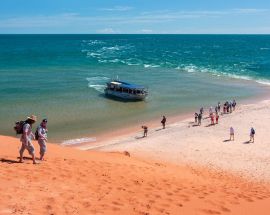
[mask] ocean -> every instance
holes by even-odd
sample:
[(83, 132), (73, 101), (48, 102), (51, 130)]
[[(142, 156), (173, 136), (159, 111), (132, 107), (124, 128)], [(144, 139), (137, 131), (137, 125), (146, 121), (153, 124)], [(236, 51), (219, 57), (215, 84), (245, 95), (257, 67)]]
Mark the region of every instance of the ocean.
[[(95, 140), (97, 135), (121, 128), (155, 119), (159, 121), (163, 115), (174, 115), (198, 110), (202, 106), (216, 105), (218, 101), (230, 100), (235, 99), (239, 101), (260, 96), (268, 91), (270, 83), (270, 35), (0, 35), (0, 134), (5, 135), (14, 135), (13, 126), (15, 121), (24, 119), (30, 114), (38, 115), (39, 121), (43, 118), (48, 118), (49, 137), (51, 141), (59, 143), (72, 143)], [(121, 80), (146, 86), (149, 90), (149, 95), (146, 101), (136, 102), (123, 102), (105, 98), (103, 92), (106, 82), (117, 77)]]

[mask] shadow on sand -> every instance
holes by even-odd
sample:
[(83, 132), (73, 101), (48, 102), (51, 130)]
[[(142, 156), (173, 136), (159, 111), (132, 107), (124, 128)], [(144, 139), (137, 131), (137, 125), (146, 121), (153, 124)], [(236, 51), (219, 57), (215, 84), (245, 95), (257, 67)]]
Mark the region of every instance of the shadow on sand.
[(139, 136), (135, 137), (135, 139), (142, 139), (146, 137), (143, 136)]
[(244, 141), (246, 142), (243, 142), (243, 144), (250, 144), (252, 142), (248, 141)]
[(6, 159), (2, 158), (1, 160), (0, 158), (0, 162), (5, 163), (12, 164), (17, 163), (21, 163), (19, 161), (15, 160)]
[(229, 142), (234, 140), (227, 139), (222, 141), (225, 142)]

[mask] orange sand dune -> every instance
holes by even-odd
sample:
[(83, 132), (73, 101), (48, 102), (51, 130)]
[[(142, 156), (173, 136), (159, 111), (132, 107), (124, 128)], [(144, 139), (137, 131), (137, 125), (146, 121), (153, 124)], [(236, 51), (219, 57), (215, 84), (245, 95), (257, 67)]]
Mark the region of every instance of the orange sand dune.
[(22, 164), (16, 163), (19, 149), (19, 141), (15, 138), (0, 136), (0, 214), (122, 214), (242, 214), (270, 214), (270, 189), (269, 185), (245, 181), (245, 180), (221, 171), (217, 172), (193, 166), (174, 166), (170, 164), (141, 160), (118, 153), (111, 153), (80, 151), (73, 148), (62, 147), (55, 145), (49, 145), (49, 152), (46, 161), (34, 166), (29, 159)]

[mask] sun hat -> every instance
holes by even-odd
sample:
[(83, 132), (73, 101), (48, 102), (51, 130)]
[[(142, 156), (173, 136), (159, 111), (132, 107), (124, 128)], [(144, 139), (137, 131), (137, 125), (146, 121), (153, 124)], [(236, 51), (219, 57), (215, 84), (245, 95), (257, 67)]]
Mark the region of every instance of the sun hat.
[(37, 121), (37, 116), (33, 115), (32, 115), (29, 117), (26, 118), (29, 119), (35, 122)]

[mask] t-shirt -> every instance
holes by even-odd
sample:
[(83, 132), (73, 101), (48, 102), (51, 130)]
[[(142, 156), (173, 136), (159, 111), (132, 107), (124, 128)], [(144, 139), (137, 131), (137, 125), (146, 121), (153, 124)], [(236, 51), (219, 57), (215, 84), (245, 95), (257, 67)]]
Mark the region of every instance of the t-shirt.
[(33, 136), (32, 130), (30, 124), (26, 123), (23, 127), (23, 133), (21, 137), (21, 140), (26, 141), (31, 141), (31, 140)]
[(38, 129), (39, 139), (43, 140), (47, 139), (47, 129), (42, 127), (43, 126), (38, 126)]

